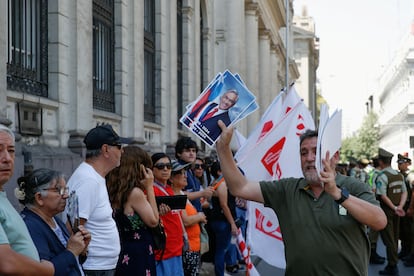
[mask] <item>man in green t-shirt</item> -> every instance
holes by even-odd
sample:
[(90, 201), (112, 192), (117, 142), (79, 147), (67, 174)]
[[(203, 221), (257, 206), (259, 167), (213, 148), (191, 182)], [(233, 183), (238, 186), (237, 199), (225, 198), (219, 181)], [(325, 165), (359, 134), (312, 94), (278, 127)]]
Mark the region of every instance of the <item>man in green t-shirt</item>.
[(19, 275), (54, 275), (54, 268), (52, 263), (48, 261), (43, 261), (39, 262), (39, 255), (27, 229), (25, 223), (6, 197), (6, 193), (3, 188), (7, 181), (12, 177), (14, 169), (15, 149), (15, 140), (13, 132), (5, 126), (0, 123), (0, 257), (0, 275), (6, 274)]
[(368, 275), (369, 249), (369, 243), (366, 233), (366, 225), (376, 230), (381, 230), (386, 226), (387, 220), (369, 186), (363, 184), (354, 178), (335, 173), (335, 166), (339, 159), (339, 152), (332, 153), (332, 157), (327, 154), (322, 161), (324, 168), (319, 175), (315, 167), (317, 140), (318, 132), (309, 130), (302, 134), (300, 141), (300, 156), (302, 171), (305, 178), (286, 178), (278, 181), (266, 182), (249, 181), (241, 174), (234, 161), (230, 146), (233, 128), (228, 128), (219, 121), (222, 133), (216, 145), (224, 178), (232, 194), (238, 197), (262, 203), (273, 209), (278, 217), (285, 247), (286, 265), (286, 275)]

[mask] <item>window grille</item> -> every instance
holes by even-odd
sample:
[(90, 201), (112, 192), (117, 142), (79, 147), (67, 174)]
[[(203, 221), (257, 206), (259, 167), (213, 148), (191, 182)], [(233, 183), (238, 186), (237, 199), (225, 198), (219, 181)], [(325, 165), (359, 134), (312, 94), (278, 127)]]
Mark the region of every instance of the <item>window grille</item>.
[(8, 0), (8, 37), (7, 85), (8, 89), (30, 94), (46, 97), (48, 96), (48, 61), (47, 57), (48, 53), (47, 37), (48, 33), (48, 17), (47, 0)]
[(111, 112), (115, 112), (114, 83), (114, 4), (114, 0), (94, 0), (93, 3), (93, 107), (100, 110)]
[(155, 73), (156, 69), (155, 64), (155, 55), (156, 51), (155, 46), (155, 5), (153, 0), (145, 0), (144, 5), (144, 119), (149, 122), (157, 123), (157, 118), (156, 114), (157, 106), (157, 99), (161, 99), (158, 91), (155, 85)]

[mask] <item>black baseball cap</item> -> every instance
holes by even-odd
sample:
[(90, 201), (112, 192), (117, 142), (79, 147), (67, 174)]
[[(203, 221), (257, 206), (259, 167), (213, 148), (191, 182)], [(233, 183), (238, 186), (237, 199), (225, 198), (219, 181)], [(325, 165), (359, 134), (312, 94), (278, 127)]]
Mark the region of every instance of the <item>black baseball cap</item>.
[(105, 124), (103, 125), (99, 125), (89, 131), (85, 137), (84, 141), (86, 148), (90, 150), (99, 149), (105, 144), (109, 145), (130, 144), (133, 140), (129, 138), (120, 137), (114, 130), (110, 124)]

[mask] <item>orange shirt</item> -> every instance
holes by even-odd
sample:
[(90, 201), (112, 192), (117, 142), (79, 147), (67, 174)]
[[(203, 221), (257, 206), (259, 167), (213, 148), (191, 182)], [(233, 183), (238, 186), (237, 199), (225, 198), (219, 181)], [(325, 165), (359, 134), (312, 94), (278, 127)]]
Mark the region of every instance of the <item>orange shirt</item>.
[[(198, 223), (186, 227), (186, 231), (188, 236), (190, 248), (190, 251), (200, 251), (201, 246), (200, 237), (201, 232), (200, 227)], [(187, 200), (187, 202), (185, 210), (187, 214), (187, 216), (197, 215), (197, 211), (195, 207), (191, 204), (191, 202)]]

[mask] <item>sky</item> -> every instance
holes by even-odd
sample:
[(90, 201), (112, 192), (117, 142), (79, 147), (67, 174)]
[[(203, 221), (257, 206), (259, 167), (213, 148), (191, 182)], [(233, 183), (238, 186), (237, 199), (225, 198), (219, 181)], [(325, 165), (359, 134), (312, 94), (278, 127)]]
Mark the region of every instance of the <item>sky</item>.
[(316, 36), (320, 38), (320, 57), (317, 75), (320, 83), (322, 96), (327, 100), (331, 113), (336, 109), (341, 109), (343, 118), (342, 126), (343, 131), (342, 136), (347, 137), (359, 128), (367, 111), (365, 103), (377, 88), (378, 79), (386, 66), (391, 60), (403, 37), (409, 33), (414, 17), (414, 0), (349, 0), (345, 1), (325, 0), (293, 0), (295, 14), (300, 15), (305, 4), (307, 8), (307, 14), (314, 19)]

